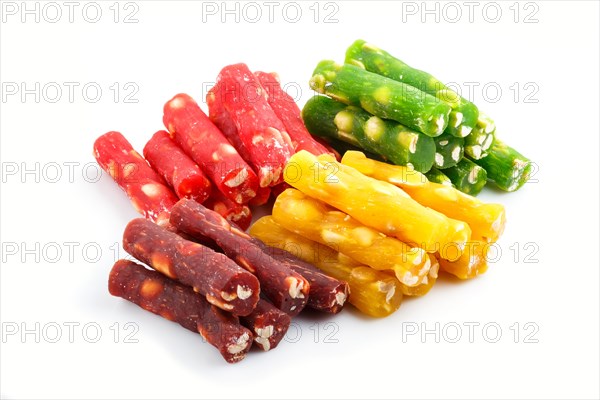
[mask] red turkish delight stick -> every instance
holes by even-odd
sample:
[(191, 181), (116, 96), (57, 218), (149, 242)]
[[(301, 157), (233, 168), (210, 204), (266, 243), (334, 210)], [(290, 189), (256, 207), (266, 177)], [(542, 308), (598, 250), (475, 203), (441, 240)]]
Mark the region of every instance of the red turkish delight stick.
[(240, 204), (245, 203), (255, 196), (258, 185), (258, 178), (252, 169), (242, 158), (221, 132), (208, 118), (193, 99), (185, 94), (179, 94), (164, 105), (163, 122), (177, 143), (200, 167), (210, 178), (220, 191), (230, 199)]
[(313, 309), (334, 314), (341, 311), (347, 299), (350, 292), (349, 286), (347, 282), (336, 279), (325, 274), (315, 266), (300, 259), (291, 253), (282, 249), (268, 246), (256, 238), (250, 239), (267, 254), (273, 258), (285, 264), (308, 280), (310, 284), (310, 292), (307, 306)]
[(220, 130), (223, 134), (236, 149), (242, 158), (251, 164), (253, 164), (249, 158), (249, 152), (245, 147), (238, 133), (238, 130), (234, 122), (225, 108), (222, 100), (223, 96), (215, 94), (220, 91), (219, 90), (220, 85), (217, 83), (207, 94), (206, 101), (209, 111), (209, 118)]
[(200, 333), (208, 343), (216, 347), (227, 362), (234, 363), (242, 360), (250, 348), (252, 333), (247, 329), (240, 325), (238, 318), (211, 305), (201, 296), (196, 293), (189, 287), (183, 285), (157, 272), (149, 270), (140, 265), (128, 260), (119, 260), (114, 265), (109, 276), (109, 292), (113, 295), (129, 301), (148, 311), (179, 324), (189, 330)]
[(133, 219), (126, 227), (123, 237), (123, 248), (135, 258), (167, 276), (193, 288), (207, 299), (213, 305), (237, 315), (249, 315), (255, 307), (259, 299), (260, 289), (259, 283), (256, 277), (240, 267), (226, 256), (200, 244), (186, 240), (180, 236), (144, 219)]
[(136, 151), (121, 133), (112, 131), (101, 136), (94, 142), (94, 156), (98, 163), (126, 193), (135, 209), (145, 217), (158, 222), (168, 221), (168, 215), (170, 208), (177, 202), (177, 197), (160, 176), (156, 174), (140, 154)]
[(258, 72), (254, 73), (267, 93), (267, 101), (277, 116), (282, 122), (293, 143), (295, 153), (296, 151), (305, 150), (317, 156), (323, 154), (333, 154), (326, 148), (313, 138), (306, 128), (302, 119), (300, 109), (292, 97), (282, 89), (278, 75), (274, 73)]
[(285, 164), (294, 152), (293, 145), (284, 126), (268, 103), (263, 89), (258, 80), (252, 73), (245, 64), (234, 64), (222, 69), (217, 79), (214, 95), (220, 98), (225, 109), (235, 124), (240, 139), (248, 153), (247, 157), (251, 162), (257, 171), (261, 187), (272, 186), (282, 182), (282, 172)]
[(240, 229), (245, 230), (250, 226), (252, 219), (252, 214), (250, 208), (244, 204), (238, 204), (230, 200), (217, 190), (215, 190), (207, 201), (204, 202), (204, 206), (218, 213), (227, 220), (232, 223), (235, 223)]
[[(238, 151), (241, 156), (247, 161), (249, 153), (246, 149), (239, 136), (235, 124), (224, 107), (220, 96), (215, 95), (218, 84), (208, 92), (206, 99), (209, 110), (209, 117), (214, 124), (220, 129), (230, 142)], [(270, 197), (270, 187), (259, 187), (256, 196), (247, 203), (251, 206), (259, 206), (267, 203)]]
[(292, 316), (297, 314), (303, 309), (307, 302), (310, 288), (309, 282), (302, 276), (263, 252), (251, 239), (247, 234), (233, 226), (217, 213), (210, 210), (195, 201), (187, 199), (182, 199), (173, 207), (170, 221), (176, 228), (193, 236), (206, 236), (214, 240), (228, 256), (240, 265), (257, 276), (260, 282), (261, 290), (273, 303), (276, 307)]
[(264, 351), (268, 351), (274, 349), (284, 337), (291, 323), (291, 317), (274, 306), (262, 298), (258, 303), (256, 308), (250, 315), (239, 318), (242, 324), (253, 332), (255, 344)]
[(271, 193), (271, 189), (270, 187), (266, 187), (262, 188), (262, 187), (257, 190), (257, 194), (254, 198), (249, 201), (248, 205), (254, 207), (256, 207), (261, 206), (265, 204), (269, 201)]
[[(238, 131), (233, 121), (225, 109), (221, 100), (222, 96), (218, 96), (215, 94), (218, 89), (218, 85), (215, 85), (208, 93), (206, 99), (209, 109), (209, 117), (214, 124), (220, 129), (230, 142), (238, 151), (246, 161), (250, 161), (246, 158), (249, 153), (244, 146), (238, 134)], [(263, 205), (267, 203), (270, 197), (271, 191), (269, 187), (259, 187), (256, 196), (248, 202), (248, 205), (255, 207)], [(283, 182), (277, 186), (284, 184)]]
[(211, 190), (211, 183), (198, 166), (171, 138), (168, 132), (162, 130), (155, 133), (147, 143), (143, 150), (144, 156), (154, 170), (160, 174), (172, 187), (179, 198), (186, 197), (191, 198), (202, 203), (210, 196)]

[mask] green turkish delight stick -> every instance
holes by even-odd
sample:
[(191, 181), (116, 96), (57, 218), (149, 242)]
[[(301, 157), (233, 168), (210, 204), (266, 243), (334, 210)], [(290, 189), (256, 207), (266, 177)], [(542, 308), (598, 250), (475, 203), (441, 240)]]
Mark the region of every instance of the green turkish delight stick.
[(495, 123), (486, 115), (480, 113), (476, 126), (468, 136), (464, 140), (464, 153), (472, 159), (477, 160), (486, 157), (494, 141), (495, 135)]
[(430, 182), (438, 183), (441, 184), (452, 187), (453, 185), (449, 178), (441, 171), (434, 167), (429, 170), (429, 171), (425, 173), (425, 175)]
[(487, 177), (486, 170), (476, 164), (467, 158), (463, 158), (456, 166), (443, 170), (444, 174), (447, 175), (455, 187), (462, 192), (475, 196), (482, 190), (486, 183)]
[(315, 96), (307, 102), (302, 112), (303, 119), (308, 130), (313, 135), (340, 140), (369, 152), (377, 154), (394, 164), (399, 165), (412, 164), (417, 171), (426, 172), (432, 167), (435, 155), (435, 144), (432, 138), (408, 128), (396, 122), (382, 119), (372, 115), (360, 108), (344, 104), (323, 96)]
[(408, 127), (432, 137), (441, 135), (447, 127), (451, 108), (448, 104), (416, 88), (349, 64), (340, 65), (330, 60), (319, 62), (310, 81), (310, 85), (313, 90), (349, 105), (359, 106), (370, 113), (379, 117), (396, 121)]
[(487, 156), (479, 160), (474, 160), (477, 164), (486, 170), (488, 179), (496, 184), (500, 189), (510, 192), (517, 190), (529, 179), (532, 169), (532, 165), (531, 161), (516, 150), (505, 144), (496, 138), (493, 144), (489, 150)]
[(453, 136), (446, 132), (434, 139), (436, 147), (434, 166), (439, 169), (444, 169), (455, 166), (463, 157), (464, 153), (464, 139), (462, 138)]
[(411, 67), (402, 61), (394, 57), (385, 51), (362, 40), (357, 40), (347, 49), (345, 62), (409, 85), (425, 92), (449, 104), (452, 108), (446, 132), (458, 137), (466, 137), (476, 125), (479, 112), (476, 106), (471, 102), (463, 98), (440, 81), (428, 73)]
[(353, 132), (339, 131), (337, 128), (334, 121), (337, 114), (345, 110), (348, 106), (344, 103), (338, 102), (324, 96), (313, 96), (306, 103), (302, 111), (302, 117), (305, 125), (310, 133), (313, 135), (325, 138), (337, 139), (357, 147), (362, 148), (361, 144), (355, 136), (351, 134)]

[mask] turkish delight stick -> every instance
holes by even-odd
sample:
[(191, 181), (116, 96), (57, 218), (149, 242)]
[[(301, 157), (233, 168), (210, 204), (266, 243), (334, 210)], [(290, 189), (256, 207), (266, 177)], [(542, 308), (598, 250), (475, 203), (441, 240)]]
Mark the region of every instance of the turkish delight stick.
[(273, 186), (281, 182), (283, 169), (290, 156), (294, 153), (293, 145), (284, 125), (267, 102), (264, 90), (258, 80), (245, 64), (228, 65), (220, 71), (215, 88), (214, 94), (223, 105), (237, 129), (239, 138), (247, 152), (247, 157), (256, 169), (261, 187)]
[(221, 95), (220, 84), (218, 83), (208, 91), (206, 98), (206, 102), (209, 110), (209, 119), (220, 129), (223, 134), (244, 160), (250, 164), (253, 164), (249, 158), (249, 152), (246, 148), (239, 135), (238, 130), (228, 111), (224, 108), (223, 100), (224, 96)]
[(245, 203), (255, 196), (258, 185), (257, 176), (236, 150), (223, 135), (219, 129), (213, 124), (191, 97), (185, 94), (179, 94), (165, 104), (163, 122), (176, 142), (203, 170), (222, 193), (232, 200), (240, 204)]
[[(319, 311), (335, 314), (341, 311), (346, 302), (349, 295), (349, 286), (347, 282), (328, 276), (313, 265), (300, 259), (292, 254), (284, 250), (266, 245), (258, 239), (252, 238), (250, 240), (266, 254), (304, 277), (310, 284), (310, 291), (307, 304), (307, 307)], [(197, 233), (192, 237), (202, 243), (213, 240), (208, 237)]]
[(420, 284), (429, 271), (430, 265), (429, 261), (424, 250), (409, 245), (362, 224), (345, 213), (332, 208), (320, 201), (310, 197), (295, 189), (286, 189), (275, 202), (272, 215), (275, 221), (286, 229), (345, 254), (359, 262), (378, 270), (389, 270), (394, 272), (397, 279), (406, 286), (416, 286)]
[(432, 137), (441, 135), (449, 123), (450, 106), (436, 98), (414, 87), (365, 70), (351, 64), (340, 65), (330, 60), (325, 60), (318, 64), (309, 83), (311, 88), (319, 93), (324, 94), (343, 103), (361, 107), (366, 111), (381, 118), (395, 120), (403, 125)]
[(266, 254), (252, 242), (247, 234), (227, 222), (223, 217), (192, 200), (182, 199), (174, 206), (171, 216), (170, 222), (178, 229), (193, 236), (197, 235), (210, 237), (222, 248), (226, 255), (247, 270), (255, 274), (260, 282), (262, 292), (270, 299), (277, 308), (293, 316), (299, 313), (307, 303), (310, 287), (309, 282), (302, 276), (283, 264), (275, 260)]
[[(206, 101), (209, 109), (209, 118), (221, 131), (229, 141), (238, 151), (242, 158), (251, 164), (248, 151), (242, 142), (235, 123), (223, 106), (222, 97), (215, 94), (218, 90), (218, 84), (207, 93)], [(271, 191), (270, 187), (258, 187), (256, 194), (247, 204), (254, 207), (266, 204), (269, 200)], [(250, 220), (247, 222), (249, 227)]]
[(109, 292), (113, 295), (129, 301), (144, 309), (171, 321), (176, 322), (187, 329), (201, 334), (209, 344), (217, 348), (225, 360), (231, 364), (242, 360), (250, 348), (252, 333), (239, 324), (238, 318), (211, 305), (191, 288), (172, 280), (157, 272), (149, 270), (138, 264), (128, 260), (119, 260), (114, 265), (109, 276)]
[[(455, 188), (464, 193), (475, 196), (481, 192), (487, 181), (487, 171), (481, 166), (475, 163), (467, 158), (463, 158), (456, 166), (445, 169), (444, 172), (450, 179)], [(487, 157), (476, 162), (481, 162), (489, 158)]]
[[(486, 173), (483, 177), (495, 183), (499, 189), (510, 192), (517, 190), (528, 181), (533, 170), (533, 165), (531, 161), (516, 150), (497, 139), (496, 139), (488, 150), (488, 154), (486, 157), (473, 161), (479, 166), (484, 169)], [(472, 172), (477, 170), (473, 168), (468, 175), (468, 183), (476, 182), (478, 184), (482, 175), (480, 171)], [(454, 179), (450, 174), (450, 179)], [(471, 185), (465, 184), (467, 187)]]
[[(243, 230), (246, 230), (250, 225), (252, 218), (252, 214), (250, 208), (245, 204), (239, 204), (229, 199), (219, 191), (215, 190), (212, 194), (211, 197), (204, 202), (204, 206), (218, 213), (228, 221), (235, 224)], [(259, 188), (258, 193), (262, 192)]]
[(267, 300), (261, 299), (252, 313), (247, 316), (239, 317), (242, 324), (253, 332), (255, 344), (264, 351), (268, 351), (276, 348), (285, 335), (291, 323), (291, 317), (271, 304)]
[[(209, 117), (214, 124), (220, 129), (230, 142), (238, 151), (245, 160), (251, 163), (249, 156), (249, 152), (241, 140), (234, 122), (223, 106), (222, 97), (215, 94), (218, 90), (218, 85), (217, 85), (209, 91), (206, 98), (207, 104), (209, 108)], [(254, 207), (260, 206), (265, 204), (269, 201), (271, 194), (271, 188), (267, 186), (257, 188), (256, 196), (249, 201), (247, 205)], [(250, 219), (247, 219), (247, 225), (242, 229), (247, 229), (250, 223)]]
[(179, 198), (185, 197), (192, 198), (197, 201), (203, 203), (210, 195), (212, 185), (196, 163), (188, 156), (183, 151), (171, 138), (168, 132), (162, 130), (155, 133), (145, 146), (143, 150), (144, 157), (146, 158), (154, 170), (160, 174), (172, 187)]
[(324, 96), (315, 96), (308, 100), (303, 109), (302, 116), (308, 130), (314, 135), (325, 138), (342, 154), (351, 149), (361, 148), (370, 153), (376, 154), (378, 159), (384, 159), (398, 165), (412, 165), (416, 170), (424, 172), (432, 168), (435, 160), (436, 146), (433, 138), (408, 128), (396, 122), (382, 119), (367, 112), (359, 107), (347, 105)]
[(479, 112), (474, 104), (456, 93), (430, 74), (426, 72), (413, 68), (381, 49), (363, 40), (357, 40), (347, 50), (345, 62), (409, 85), (419, 89), (443, 101), (452, 107), (446, 131), (456, 137), (466, 137), (476, 125)]
[(259, 283), (256, 277), (237, 265), (225, 255), (216, 252), (200, 244), (186, 240), (178, 235), (144, 219), (134, 219), (127, 226), (123, 235), (123, 248), (135, 258), (167, 276), (193, 288), (207, 299), (213, 305), (237, 315), (247, 315), (252, 312), (258, 302), (260, 291)]
[(446, 132), (434, 139), (436, 149), (434, 167), (442, 170), (448, 168), (455, 166), (464, 156), (464, 145), (465, 139), (461, 137), (457, 137)]
[(419, 297), (426, 295), (431, 289), (434, 285), (437, 280), (438, 274), (440, 267), (440, 263), (436, 257), (430, 253), (426, 255), (430, 260), (431, 267), (427, 275), (421, 284), (417, 286), (412, 286), (412, 287), (401, 284), (401, 289), (402, 293), (406, 296)]
[(484, 114), (480, 113), (475, 126), (469, 135), (465, 137), (465, 141), (464, 154), (474, 160), (479, 160), (487, 156), (492, 145), (495, 139), (496, 127), (494, 122), (491, 118)]
[(177, 196), (170, 188), (166, 186), (164, 181), (131, 146), (127, 140), (118, 132), (110, 132), (97, 139), (94, 148), (95, 157), (102, 168), (110, 174), (113, 178), (126, 192), (137, 211), (145, 217), (155, 222), (164, 228), (185, 238), (190, 239), (188, 235), (175, 229), (169, 222), (170, 209), (177, 202)]
[[(248, 202), (248, 206), (254, 207), (258, 207), (267, 204), (271, 196), (272, 188), (268, 187), (263, 187), (265, 188), (259, 188), (255, 197)], [(247, 227), (243, 229), (247, 229)]]
[(441, 247), (452, 245), (461, 248), (470, 237), (471, 231), (467, 224), (455, 220), (451, 220), (442, 214), (419, 204), (399, 188), (389, 183), (367, 177), (354, 169), (338, 163), (331, 157), (324, 155), (316, 157), (302, 150), (294, 155), (286, 167), (285, 176), (286, 182), (308, 195), (324, 202), (348, 214), (360, 222), (387, 235), (395, 237), (406, 243), (422, 248), (429, 252), (434, 252)]
[(506, 217), (504, 207), (500, 204), (486, 203), (447, 185), (431, 182), (418, 172), (407, 167), (391, 165), (367, 158), (363, 153), (355, 151), (347, 151), (342, 160), (342, 164), (352, 167), (364, 174), (373, 178), (389, 182), (401, 188), (415, 200), (424, 206), (431, 208), (451, 218), (465, 222), (469, 225), (473, 238), (483, 238), (487, 241), (494, 242), (500, 237), (504, 230)]
[(280, 80), (277, 74), (273, 73), (259, 72), (254, 73), (260, 82), (267, 95), (267, 101), (284, 125), (291, 139), (294, 146), (294, 151), (306, 150), (315, 155), (326, 154), (334, 154), (313, 138), (306, 128), (302, 119), (300, 109), (292, 97), (281, 87)]
[(259, 240), (254, 238), (252, 240), (268, 254), (275, 259), (289, 266), (291, 269), (305, 277), (310, 282), (310, 292), (307, 307), (324, 312), (335, 314), (341, 311), (349, 296), (350, 290), (348, 283), (330, 276), (324, 273), (312, 264), (304, 261), (287, 251), (274, 247), (268, 246)]
[(145, 217), (159, 223), (167, 222), (170, 208), (176, 203), (177, 197), (158, 174), (152, 169), (140, 154), (136, 151), (120, 132), (111, 131), (99, 137), (94, 144), (94, 157), (103, 170), (107, 172), (113, 179), (126, 193), (135, 209)]
[(488, 252), (491, 246), (490, 243), (480, 240), (470, 240), (466, 245), (461, 257), (455, 261), (450, 261), (440, 258), (440, 268), (444, 271), (457, 277), (460, 279), (471, 279), (486, 272), (488, 268)]
[[(466, 240), (471, 237), (472, 231), (469, 225), (464, 221), (451, 218), (448, 218), (448, 229), (445, 235), (449, 238), (453, 238), (446, 241), (443, 245), (437, 246), (442, 249), (441, 254), (444, 256), (451, 257), (448, 259), (455, 260), (452, 257), (458, 258)], [(366, 175), (355, 169), (344, 164), (338, 163), (339, 169), (357, 178), (364, 178)], [(452, 252), (444, 251), (449, 248), (457, 249), (458, 254), (450, 255)], [(318, 157), (322, 161), (326, 161), (328, 156), (330, 160), (334, 160), (328, 155), (323, 155)], [(403, 193), (407, 196), (410, 196), (405, 192)], [(445, 217), (445, 214), (439, 213)]]

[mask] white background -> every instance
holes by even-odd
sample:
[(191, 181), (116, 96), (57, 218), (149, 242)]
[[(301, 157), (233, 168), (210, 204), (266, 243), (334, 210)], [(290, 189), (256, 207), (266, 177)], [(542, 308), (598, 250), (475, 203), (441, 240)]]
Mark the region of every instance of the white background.
[[(255, 9), (240, 7), (239, 23), (232, 14), (221, 24), (221, 2), (215, 15), (206, 15), (200, 2), (137, 1), (128, 6), (99, 1), (102, 15), (97, 23), (86, 22), (79, 3), (70, 23), (67, 6), (58, 2), (63, 19), (52, 24), (56, 10), (39, 3), (40, 21), (32, 13), (22, 23), (20, 1), (15, 16), (4, 1), (0, 32), (2, 99), (0, 104), (2, 181), (1, 202), (2, 265), (0, 290), (2, 331), (0, 390), (3, 398), (103, 398), (284, 397), (526, 398), (599, 398), (598, 137), (599, 9), (597, 2), (543, 1), (515, 4), (511, 2), (477, 3), (470, 22), (467, 3), (437, 4), (440, 13), (427, 15), (421, 2), (335, 2), (327, 7), (321, 2), (316, 24), (314, 2), (300, 3), (301, 21), (292, 24), (295, 9), (277, 6), (270, 23), (267, 5), (259, 2), (263, 18), (254, 24)], [(93, 139), (110, 130), (121, 130), (140, 151), (151, 134), (162, 127), (162, 105), (176, 93), (187, 92), (201, 102), (204, 84), (210, 84), (224, 65), (244, 61), (254, 70), (277, 71), (284, 82), (302, 90), (301, 104), (310, 96), (307, 82), (316, 63), (325, 57), (342, 61), (345, 48), (357, 38), (364, 38), (446, 82), (459, 82), (466, 97), (468, 81), (477, 85), (471, 98), (497, 121), (498, 135), (537, 163), (534, 181), (512, 195), (486, 189), (480, 198), (506, 205), (509, 225), (499, 244), (502, 254), (485, 275), (468, 283), (441, 279), (427, 297), (407, 300), (395, 314), (381, 321), (363, 317), (349, 307), (338, 316), (302, 315), (278, 349), (265, 354), (254, 351), (243, 362), (230, 366), (199, 336), (108, 294), (106, 277), (116, 257), (124, 255), (119, 244), (124, 225), (136, 215), (122, 191), (105, 175), (95, 182), (92, 152)], [(102, 94), (96, 103), (93, 88), (83, 97), (81, 88), (90, 82), (101, 87)], [(39, 102), (32, 93), (21, 98), (20, 83), (33, 90), (40, 83)], [(421, 335), (423, 328), (435, 331), (438, 322), (440, 337)], [(77, 82), (72, 102), (65, 82)], [(63, 87), (62, 97), (54, 104), (55, 85)], [(139, 328), (128, 344), (125, 335), (134, 331), (129, 321)], [(334, 11), (337, 22), (325, 23), (325, 16)], [(467, 323), (479, 324), (470, 339)], [(138, 23), (122, 23), (130, 12)], [(69, 339), (68, 323), (78, 324)], [(95, 18), (94, 9), (87, 7), (87, 19)], [(137, 92), (126, 102), (125, 95), (137, 87)], [(458, 325), (463, 335), (453, 344)], [(457, 6), (463, 17), (454, 24)], [(495, 344), (496, 326), (503, 331)], [(93, 342), (98, 326), (102, 335)], [(496, 8), (503, 12), (496, 23)]]

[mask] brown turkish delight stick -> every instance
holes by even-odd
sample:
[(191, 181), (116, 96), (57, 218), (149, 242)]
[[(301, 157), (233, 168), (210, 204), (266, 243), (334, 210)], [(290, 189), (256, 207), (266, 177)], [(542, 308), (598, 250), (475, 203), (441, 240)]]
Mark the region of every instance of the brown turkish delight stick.
[(194, 237), (186, 233), (179, 230), (172, 225), (171, 225), (170, 221), (166, 221), (166, 223), (159, 225), (163, 228), (178, 235), (184, 239), (190, 241), (198, 243), (211, 249), (218, 253), (222, 253), (222, 250), (218, 246), (212, 239), (205, 237), (204, 238)]
[(267, 94), (267, 101), (277, 116), (282, 122), (292, 141), (295, 152), (302, 150), (306, 150), (314, 155), (329, 154), (335, 155), (313, 138), (306, 128), (302, 119), (300, 109), (292, 97), (282, 89), (278, 75), (274, 73), (259, 72), (255, 72), (255, 74)]
[(307, 306), (316, 310), (335, 314), (341, 311), (349, 295), (349, 286), (347, 282), (336, 279), (325, 274), (313, 265), (300, 259), (287, 251), (274, 247), (268, 246), (258, 239), (252, 238), (251, 240), (265, 252), (275, 259), (285, 264), (308, 280), (310, 284), (310, 291)]
[(167, 221), (170, 208), (176, 203), (177, 197), (165, 183), (163, 179), (153, 170), (143, 158), (130, 144), (121, 133), (113, 131), (100, 136), (94, 143), (94, 156), (98, 163), (126, 193), (135, 209), (145, 217), (160, 223)]
[(247, 205), (235, 203), (226, 197), (219, 191), (215, 190), (207, 201), (204, 202), (204, 206), (218, 213), (230, 222), (235, 224), (243, 230), (246, 230), (250, 225), (252, 218), (251, 210)]
[(186, 329), (202, 334), (206, 341), (218, 349), (225, 360), (230, 363), (238, 362), (244, 358), (250, 347), (251, 332), (240, 324), (237, 318), (211, 305), (201, 296), (194, 292), (192, 288), (183, 285), (157, 272), (149, 270), (140, 265), (128, 260), (119, 260), (114, 265), (109, 276), (109, 292), (113, 295), (123, 298), (139, 306), (144, 309), (169, 320), (178, 323)]
[(285, 264), (279, 262), (263, 252), (261, 248), (251, 241), (248, 235), (228, 222), (217, 213), (210, 210), (195, 201), (187, 199), (182, 199), (173, 207), (170, 222), (178, 229), (194, 236), (206, 236), (214, 240), (231, 259), (235, 260), (238, 264), (256, 275), (259, 279), (262, 293), (266, 294), (276, 307), (292, 316), (297, 314), (303, 309), (307, 302), (310, 288), (309, 282), (301, 275), (295, 272)]
[(255, 344), (263, 350), (268, 351), (274, 349), (284, 337), (288, 329), (291, 322), (291, 317), (287, 314), (280, 310), (264, 299), (261, 299), (252, 313), (247, 316), (239, 317), (242, 324), (253, 332)]
[(144, 219), (134, 219), (126, 227), (123, 237), (123, 248), (135, 258), (167, 276), (191, 287), (204, 296), (211, 304), (237, 315), (248, 315), (255, 307), (259, 299), (260, 289), (259, 283), (256, 277), (237, 265), (223, 254), (218, 253), (200, 244), (186, 240), (180, 236)]
[(210, 178), (220, 191), (230, 199), (240, 204), (245, 203), (255, 196), (258, 185), (257, 176), (236, 150), (223, 135), (221, 131), (212, 123), (192, 98), (185, 94), (179, 94), (165, 104), (163, 121), (172, 136), (179, 145), (200, 167)]
[[(342, 310), (349, 295), (350, 290), (347, 282), (336, 279), (325, 274), (313, 265), (300, 259), (289, 252), (275, 247), (268, 246), (259, 240), (254, 238), (250, 238), (253, 244), (257, 246), (266, 254), (278, 261), (284, 264), (305, 278), (310, 284), (310, 291), (307, 304), (308, 307), (319, 311), (335, 314)], [(212, 239), (204, 235), (196, 233), (192, 238), (200, 243), (211, 242)], [(192, 237), (184, 232), (183, 234)]]
[(191, 198), (202, 203), (210, 196), (211, 190), (211, 183), (198, 166), (171, 138), (168, 132), (162, 130), (155, 133), (147, 143), (143, 150), (144, 156), (154, 170), (160, 174), (172, 187), (179, 198), (186, 197)]
[(249, 350), (252, 343), (252, 332), (240, 325), (239, 318), (212, 305), (211, 306), (213, 313), (208, 321), (200, 321), (197, 325), (197, 330), (206, 341), (210, 343), (218, 343), (218, 349), (227, 362), (233, 363), (241, 361)]
[(264, 91), (258, 80), (245, 64), (234, 64), (222, 69), (217, 79), (214, 94), (222, 103), (238, 131), (238, 135), (247, 153), (247, 159), (250, 160), (257, 172), (260, 187), (273, 186), (281, 182), (283, 169), (286, 163), (294, 152), (293, 145), (284, 125), (275, 113), (267, 101)]

